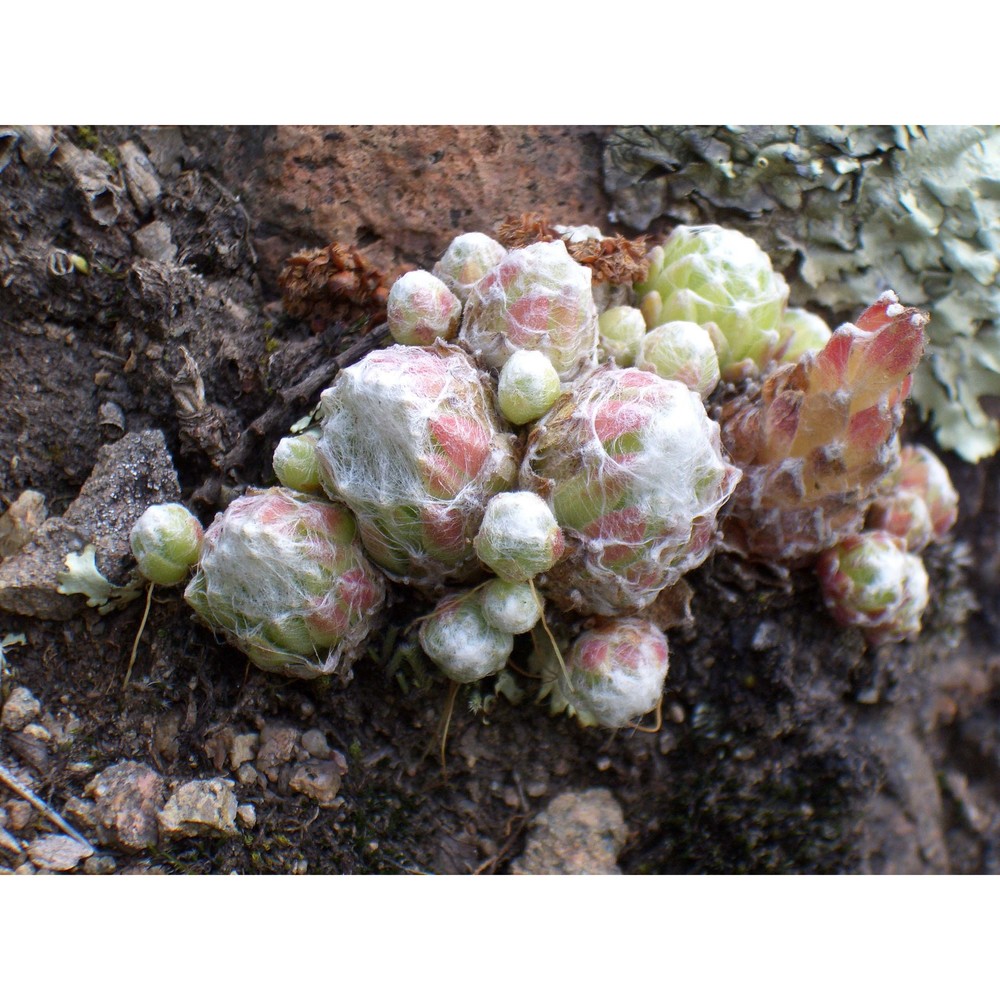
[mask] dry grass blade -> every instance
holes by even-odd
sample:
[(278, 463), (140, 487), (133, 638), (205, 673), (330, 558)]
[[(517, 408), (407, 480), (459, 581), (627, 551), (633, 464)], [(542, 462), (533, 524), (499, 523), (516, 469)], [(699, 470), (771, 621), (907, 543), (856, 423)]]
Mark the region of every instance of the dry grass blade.
[(95, 850), (92, 844), (21, 782), (8, 770), (0, 763), (0, 781), (35, 807), (47, 819), (60, 830), (90, 849)]

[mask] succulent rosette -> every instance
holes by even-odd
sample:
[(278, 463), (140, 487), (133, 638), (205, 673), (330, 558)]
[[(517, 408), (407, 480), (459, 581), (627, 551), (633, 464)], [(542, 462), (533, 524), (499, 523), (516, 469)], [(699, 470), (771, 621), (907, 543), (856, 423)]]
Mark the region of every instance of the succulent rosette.
[(822, 349), (833, 335), (831, 329), (821, 317), (807, 310), (795, 308), (789, 308), (784, 311), (780, 326), (781, 342), (777, 359), (781, 364), (797, 362), (807, 352), (816, 352)]
[(842, 324), (819, 352), (805, 354), (797, 364), (781, 366), (767, 376), (761, 387), (722, 406), (719, 416), (726, 448), (745, 474), (726, 515), (726, 543), (746, 555), (791, 566), (808, 565), (822, 551), (861, 529), (865, 515), (883, 480), (899, 461), (898, 431), (915, 368), (924, 350), (926, 317), (913, 308), (904, 308), (892, 292), (886, 292), (853, 323)]
[(613, 360), (620, 368), (634, 365), (640, 342), (646, 332), (646, 322), (640, 310), (626, 305), (619, 305), (606, 310), (599, 315), (598, 320), (600, 353), (603, 360)]
[(687, 321), (675, 321), (653, 328), (640, 340), (634, 363), (637, 368), (655, 372), (664, 378), (680, 381), (693, 391), (697, 392), (703, 400), (707, 399), (718, 383), (720, 377), (718, 356), (711, 335), (706, 328)]
[(958, 496), (946, 468), (933, 452), (921, 445), (906, 445), (901, 449), (899, 465), (884, 479), (880, 487), (880, 495), (869, 508), (866, 528), (886, 530), (904, 540), (909, 552), (919, 552), (933, 541), (940, 541), (955, 524), (958, 514)]
[(562, 241), (538, 243), (511, 251), (473, 287), (466, 302), (459, 342), (469, 350), (484, 368), (498, 371), (516, 350), (537, 350), (546, 355), (563, 381), (569, 381), (596, 364), (598, 336), (597, 312), (593, 297), (591, 270), (573, 261)]
[(385, 580), (367, 559), (359, 543), (354, 517), (344, 505), (310, 498), (280, 487), (251, 493), (234, 501), (206, 531), (198, 570), (185, 591), (185, 600), (208, 626), (220, 631), (262, 669), (300, 678), (311, 678), (346, 671), (358, 656), (386, 596)]
[(519, 426), (535, 421), (551, 408), (563, 389), (558, 374), (548, 357), (541, 352), (520, 350), (514, 352), (502, 366), (498, 383), (498, 402), (504, 417), (513, 424)]
[(446, 341), (453, 339), (457, 333), (461, 319), (462, 304), (442, 280), (427, 271), (417, 270), (404, 274), (394, 282), (389, 291), (387, 302), (387, 322), (392, 339), (399, 344), (415, 346), (429, 346), (439, 339)]
[(656, 625), (644, 619), (625, 617), (609, 621), (581, 634), (573, 644), (566, 659), (565, 672), (552, 663), (545, 689), (550, 693), (553, 712), (568, 711), (584, 725), (596, 725), (616, 729), (629, 725), (657, 707), (669, 667), (669, 651), (666, 636)]
[(453, 239), (442, 258), (434, 265), (433, 274), (442, 280), (464, 306), (474, 285), (502, 260), (507, 251), (500, 243), (483, 233), (472, 232), (459, 235)]
[(521, 473), (521, 486), (546, 496), (567, 539), (567, 555), (546, 576), (545, 590), (564, 608), (609, 616), (633, 612), (650, 604), (660, 591), (706, 559), (714, 544), (716, 515), (737, 484), (741, 473), (722, 456), (718, 426), (708, 418), (700, 397), (680, 383), (663, 379), (654, 373), (604, 366), (578, 382), (533, 429)]
[(921, 615), (928, 602), (928, 578), (920, 557), (907, 551), (902, 539), (883, 531), (871, 531), (849, 536), (819, 557), (816, 567), (825, 603), (839, 625), (862, 627), (873, 644), (902, 641), (919, 633)]
[(313, 428), (301, 434), (282, 438), (276, 447), (272, 461), (274, 472), (281, 485), (296, 491), (310, 493), (321, 493), (319, 474), (319, 466), (316, 450), (320, 437), (319, 428)]
[(432, 589), (446, 580), (460, 581), (478, 572), (473, 543), (489, 498), (511, 486), (517, 474), (513, 435), (502, 431), (489, 378), (475, 368), (465, 351), (442, 344), (427, 348), (398, 345), (372, 353), (338, 374), (333, 386), (321, 395), (322, 436), (318, 449), (322, 482), (329, 495), (346, 503), (356, 515), (363, 543), (371, 558), (397, 580)]
[(712, 225), (699, 227), (677, 226), (665, 243), (649, 252), (650, 268), (646, 280), (634, 287), (649, 329), (671, 321), (684, 320), (703, 325), (715, 323), (720, 335), (716, 344), (722, 377), (733, 382), (759, 373), (774, 359), (781, 342), (781, 323), (789, 288), (780, 274), (775, 272), (768, 257), (753, 240), (736, 231)]
[(490, 499), (473, 544), (479, 559), (503, 580), (511, 582), (526, 582), (556, 564), (565, 551), (565, 541), (561, 530), (547, 504), (537, 494), (527, 491), (502, 492)]
[(203, 542), (203, 531), (200, 523), (184, 506), (176, 503), (151, 505), (137, 520), (130, 533), (130, 544), (140, 572), (153, 583), (169, 586), (183, 582), (191, 568), (199, 559)]
[(496, 673), (504, 667), (513, 650), (513, 634), (493, 628), (484, 617), (479, 591), (445, 597), (423, 621), (419, 633), (419, 641), (422, 649), (447, 677), (459, 683), (471, 683)]
[(482, 613), (487, 623), (499, 631), (517, 635), (530, 631), (538, 622), (543, 614), (544, 602), (530, 582), (510, 582), (500, 579), (492, 579), (482, 586), (480, 593)]

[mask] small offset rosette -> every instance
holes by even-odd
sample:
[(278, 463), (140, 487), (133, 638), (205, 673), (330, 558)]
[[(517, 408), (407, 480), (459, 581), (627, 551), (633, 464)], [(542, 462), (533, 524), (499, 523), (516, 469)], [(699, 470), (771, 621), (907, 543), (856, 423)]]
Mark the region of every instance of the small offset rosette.
[(394, 282), (388, 294), (387, 307), (387, 322), (391, 336), (396, 343), (414, 346), (430, 346), (437, 340), (450, 341), (457, 334), (461, 318), (462, 306), (459, 300), (440, 279), (426, 271), (418, 270), (404, 274)]
[(200, 523), (183, 505), (175, 503), (151, 505), (137, 520), (130, 533), (130, 544), (140, 572), (153, 583), (169, 586), (182, 582), (199, 559), (203, 542), (203, 531)]
[(446, 597), (440, 601), (432, 612), (423, 620), (419, 633), (419, 642), (424, 652), (448, 678), (458, 683), (471, 683), (498, 672), (504, 667), (513, 650), (513, 634), (493, 627), (484, 616), (480, 591), (476, 590)]
[(706, 559), (714, 544), (716, 515), (737, 484), (741, 473), (722, 457), (718, 426), (708, 418), (700, 397), (678, 382), (664, 380), (654, 373), (605, 366), (578, 382), (537, 425), (530, 436), (521, 474), (521, 486), (547, 498), (567, 539), (567, 555), (546, 575), (545, 590), (563, 609), (610, 616), (634, 612), (650, 604), (660, 591)]
[(185, 591), (185, 599), (207, 625), (220, 632), (262, 669), (294, 677), (310, 678), (346, 672), (359, 655), (386, 597), (384, 578), (368, 560), (358, 541), (354, 517), (344, 505), (311, 498), (280, 487), (251, 493), (234, 501), (207, 529), (198, 570)]
[(468, 298), (474, 285), (499, 263), (508, 251), (499, 243), (484, 233), (473, 232), (459, 235), (453, 239), (442, 258), (433, 266), (433, 274), (441, 280), (464, 305)]
[(899, 466), (884, 480), (880, 488), (881, 495), (870, 507), (866, 524), (867, 528), (885, 530), (902, 539), (910, 552), (921, 552), (930, 542), (942, 540), (955, 523), (958, 515), (958, 496), (946, 468), (933, 452), (921, 445), (907, 445), (901, 449)]
[(907, 552), (902, 540), (884, 531), (872, 531), (850, 536), (820, 556), (816, 569), (825, 603), (839, 625), (863, 627), (871, 644), (903, 641), (919, 633), (921, 616), (928, 602), (928, 576), (919, 556)]
[(547, 356), (564, 383), (596, 365), (598, 339), (597, 312), (593, 297), (591, 270), (573, 261), (562, 241), (538, 243), (510, 252), (474, 286), (466, 302), (459, 342), (470, 351), (483, 368), (498, 372), (510, 356), (517, 350), (539, 351)]
[(666, 636), (657, 626), (644, 619), (626, 617), (608, 621), (580, 635), (573, 644), (566, 659), (565, 672), (556, 664), (551, 664), (546, 686), (554, 712), (566, 711), (586, 726), (595, 725), (617, 729), (636, 723), (644, 715), (654, 710), (660, 701), (669, 666), (669, 652)]
[(502, 431), (489, 378), (477, 370), (463, 350), (440, 344), (430, 348), (398, 346), (373, 352), (343, 371), (321, 398), (322, 435), (318, 450), (322, 482), (329, 495), (346, 503), (357, 517), (363, 543), (371, 558), (397, 580), (431, 590), (447, 581), (463, 582), (479, 570), (472, 544), (490, 497), (510, 487), (516, 475), (513, 435)]
[(789, 291), (783, 277), (773, 270), (769, 257), (753, 240), (736, 231), (713, 225), (700, 227), (677, 226), (663, 245), (652, 250), (648, 256), (650, 267), (646, 280), (634, 286), (649, 329), (672, 321), (683, 320), (703, 325), (715, 324), (719, 334), (716, 345), (722, 378), (733, 382), (761, 373), (775, 357), (782, 341), (781, 322)]

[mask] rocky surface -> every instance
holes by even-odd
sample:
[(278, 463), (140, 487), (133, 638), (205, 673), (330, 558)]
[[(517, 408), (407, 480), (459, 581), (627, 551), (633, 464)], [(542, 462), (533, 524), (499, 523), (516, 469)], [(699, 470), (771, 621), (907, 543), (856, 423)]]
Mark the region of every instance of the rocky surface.
[(608, 789), (597, 788), (582, 792), (569, 792), (558, 796), (532, 821), (524, 854), (511, 865), (511, 873), (540, 875), (559, 874), (592, 875), (622, 874), (616, 860), (626, 841), (627, 829), (621, 807)]
[[(485, 685), (461, 692), (445, 728), (449, 689), (420, 658), (407, 627), (424, 608), (399, 599), (348, 686), (291, 682), (265, 676), (193, 621), (177, 589), (157, 588), (141, 635), (142, 600), (98, 610), (54, 588), (66, 552), (96, 538), (85, 520), (115, 525), (104, 537), (123, 540), (125, 482), (94, 477), (107, 455), (147, 441), (162, 483), (192, 505), (204, 522), (249, 483), (266, 483), (275, 439), (315, 404), (321, 385), (296, 389), (354, 342), (352, 331), (335, 324), (319, 330), (283, 314), (274, 280), (287, 253), (334, 239), (359, 242), (381, 267), (428, 266), (454, 233), (530, 209), (603, 225), (607, 206), (599, 167), (604, 130), (601, 129), (56, 129), (19, 132), (0, 183), (0, 378), (12, 401), (0, 429), (0, 506), (5, 510), (29, 488), (44, 496), (47, 519), (24, 508), (6, 518), (23, 529), (0, 569), (2, 578), (36, 546), (34, 597), (0, 616), (0, 698), (27, 687), (39, 713), (0, 721), (0, 763), (101, 849), (70, 870), (86, 872), (507, 872), (545, 848), (549, 870), (570, 866), (590, 842), (604, 846), (603, 862), (627, 872), (994, 872), (1000, 852), (1000, 707), (997, 464), (951, 467), (963, 500), (956, 538), (928, 556), (934, 599), (920, 642), (872, 653), (856, 632), (839, 630), (822, 615), (815, 583), (807, 573), (778, 578), (723, 555), (690, 576), (690, 612), (672, 617), (671, 660), (660, 732), (599, 733), (546, 715), (531, 678), (518, 678), (528, 696), (515, 706)], [(39, 838), (64, 835), (30, 801), (0, 785), (0, 868), (25, 873), (40, 871), (27, 850)], [(630, 834), (626, 843), (608, 801), (590, 815), (554, 810), (560, 795), (599, 786), (614, 796)], [(68, 515), (89, 479), (111, 508), (73, 523)], [(126, 564), (105, 563), (98, 544), (97, 565), (117, 584)], [(122, 686), (137, 635), (137, 654), (128, 686)], [(48, 606), (61, 621), (33, 617)]]

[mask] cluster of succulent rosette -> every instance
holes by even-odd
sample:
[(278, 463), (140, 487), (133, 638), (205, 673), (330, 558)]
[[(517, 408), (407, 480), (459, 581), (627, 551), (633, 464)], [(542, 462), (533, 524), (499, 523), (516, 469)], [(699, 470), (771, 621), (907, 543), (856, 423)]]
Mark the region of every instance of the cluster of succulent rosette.
[(395, 342), (341, 371), (321, 398), (316, 427), (281, 441), (273, 458), (279, 487), (250, 491), (219, 514), (207, 531), (177, 504), (150, 509), (134, 527), (133, 548), (140, 568), (154, 583), (179, 584), (194, 569), (184, 597), (200, 618), (264, 669), (299, 677), (349, 672), (392, 594), (415, 591), (430, 609), (419, 621), (419, 646), (450, 680), (469, 684), (505, 671), (520, 635), (530, 635), (553, 711), (567, 710), (585, 724), (622, 728), (657, 708), (668, 669), (668, 642), (650, 610), (656, 599), (719, 548), (786, 567), (816, 566), (826, 602), (838, 623), (861, 626), (872, 643), (903, 640), (917, 633), (928, 590), (919, 550), (950, 530), (958, 499), (942, 464), (924, 448), (900, 447), (898, 433), (913, 371), (923, 352), (925, 317), (886, 292), (853, 323), (831, 331), (819, 316), (787, 307), (788, 287), (756, 243), (732, 229), (681, 227), (648, 254), (648, 275), (635, 286), (601, 287), (569, 251), (577, 230), (511, 250), (481, 232), (458, 236), (432, 270), (406, 273), (388, 290), (388, 330)]

